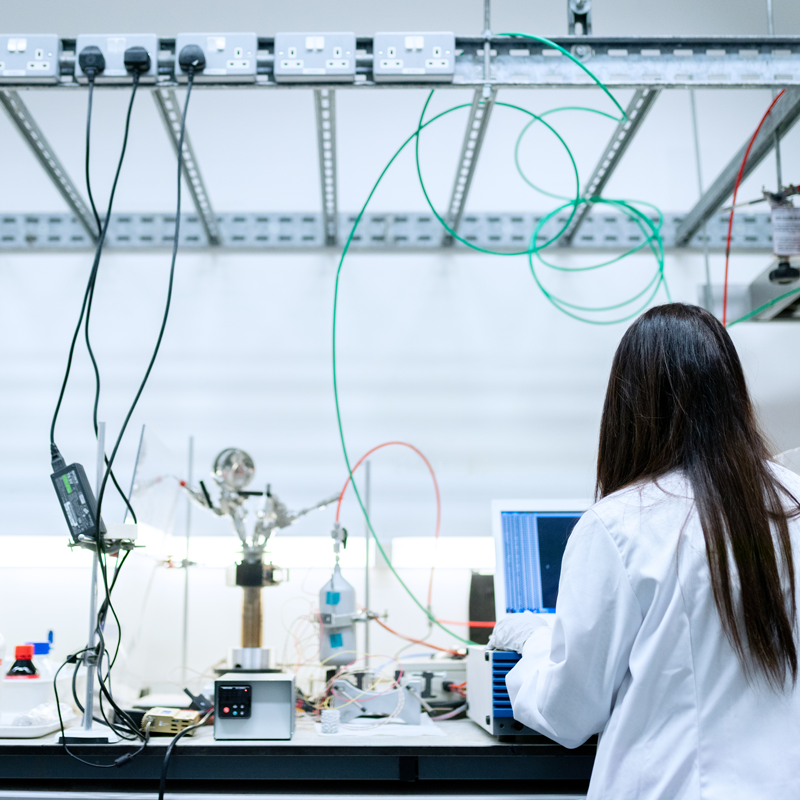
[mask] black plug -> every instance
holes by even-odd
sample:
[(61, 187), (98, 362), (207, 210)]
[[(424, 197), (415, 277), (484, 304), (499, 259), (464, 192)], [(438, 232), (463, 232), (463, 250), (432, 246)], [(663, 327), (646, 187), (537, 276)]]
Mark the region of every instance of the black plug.
[(140, 75), (145, 73), (150, 69), (151, 63), (151, 59), (149, 54), (145, 48), (140, 46), (134, 46), (125, 50), (124, 57), (124, 65), (129, 72), (135, 73)]
[(56, 444), (54, 442), (50, 444), (51, 456), (51, 462), (53, 471), (56, 472), (64, 468), (66, 464)]
[(90, 80), (93, 80), (96, 76), (104, 71), (106, 65), (104, 55), (98, 46), (91, 45), (84, 48), (79, 54), (78, 61), (80, 67)]
[(213, 708), (213, 703), (202, 694), (196, 695), (192, 694), (186, 687), (184, 691), (192, 701), (191, 708), (200, 712), (204, 713)]
[(196, 72), (202, 71), (206, 65), (206, 59), (203, 50), (197, 45), (193, 44), (189, 44), (182, 48), (178, 58), (179, 65), (182, 71), (192, 75)]

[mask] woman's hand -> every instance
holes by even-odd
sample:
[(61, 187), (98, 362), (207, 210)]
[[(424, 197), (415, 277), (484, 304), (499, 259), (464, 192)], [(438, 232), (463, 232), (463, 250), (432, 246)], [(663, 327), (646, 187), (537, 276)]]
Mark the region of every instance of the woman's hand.
[(527, 611), (509, 614), (497, 622), (487, 645), (487, 649), (496, 650), (516, 651), (521, 654), (524, 644), (533, 633), (541, 627), (550, 625), (554, 618), (554, 614), (540, 614)]

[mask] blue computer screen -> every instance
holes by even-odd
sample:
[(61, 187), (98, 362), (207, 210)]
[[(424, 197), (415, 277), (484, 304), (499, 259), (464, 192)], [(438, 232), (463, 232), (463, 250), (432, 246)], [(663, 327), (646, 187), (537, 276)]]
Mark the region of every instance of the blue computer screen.
[(526, 611), (551, 612), (555, 610), (563, 554), (568, 538), (582, 514), (574, 512), (501, 512), (501, 518), (503, 542), (506, 613)]

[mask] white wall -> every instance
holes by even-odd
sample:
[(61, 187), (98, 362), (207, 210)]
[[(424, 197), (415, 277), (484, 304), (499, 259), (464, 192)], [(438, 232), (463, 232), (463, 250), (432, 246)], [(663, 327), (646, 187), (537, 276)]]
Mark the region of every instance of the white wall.
[[(591, 327), (570, 320), (545, 302), (522, 259), (459, 253), (391, 255), (349, 255), (342, 276), (339, 327), (340, 386), (344, 426), (351, 458), (387, 439), (406, 439), (421, 448), (437, 470), (443, 498), (443, 536), (489, 536), (489, 500), (501, 496), (573, 496), (591, 493), (598, 421), (610, 362), (625, 325)], [(331, 389), (330, 336), (335, 256), (331, 254), (183, 254), (179, 256), (173, 307), (161, 354), (120, 453), (119, 474), (127, 485), (140, 426), (144, 423), (172, 451), (164, 467), (183, 474), (188, 436), (195, 435), (195, 474), (207, 472), (216, 452), (232, 444), (247, 449), (256, 460), (258, 485), (268, 482), (295, 509), (339, 490), (345, 478)], [(65, 534), (49, 480), (48, 426), (90, 262), (90, 254), (0, 254), (0, 536), (25, 536), (34, 554), (40, 537)], [(309, 92), (197, 91), (192, 100), (189, 126), (215, 208), (222, 211), (319, 209), (312, 101)], [(263, 32), (307, 27), (307, 12), (322, 28), (353, 27), (360, 33), (401, 27), (479, 31), (480, 3), (441, 3), (423, 6), (363, 3), (286, 5), (224, 8), (218, 4), (131, 7), (51, 4), (48, 26), (64, 35), (100, 29), (254, 27)], [(143, 371), (162, 314), (168, 254), (105, 254), (92, 328), (104, 384), (100, 415), (115, 433)], [(697, 195), (687, 91), (664, 92), (608, 189), (607, 196), (642, 198), (672, 212), (689, 209)], [(0, 630), (15, 642), (41, 637), (53, 626), (65, 652), (85, 637), (86, 569), (34, 566), (15, 552), (0, 555)], [(388, 157), (415, 126), (425, 95), (416, 91), (338, 92), (340, 208), (357, 209)], [(179, 652), (182, 578), (177, 570), (157, 569), (144, 612), (140, 600), (153, 569), (153, 556), (135, 554), (117, 590), (127, 636), (143, 628), (134, 672), (154, 681), (170, 680)], [(778, 450), (800, 445), (796, 406), (800, 379), (795, 368), (799, 326), (752, 324), (733, 329), (763, 421)], [(594, 12), (597, 33), (764, 33), (765, 15), (758, 3), (617, 3)], [(434, 509), (429, 475), (412, 453), (387, 449), (373, 458), (373, 517), (380, 538), (433, 535)], [(174, 202), (174, 158), (145, 92), (135, 108), (131, 142), (116, 205), (118, 211), (170, 210)], [(496, 110), (469, 201), (473, 210), (547, 210), (552, 206), (529, 191), (513, 172), (513, 143), (522, 123), (512, 110)], [(698, 91), (703, 168), (707, 185), (747, 137), (771, 100), (766, 91)], [(237, 642), (239, 592), (224, 586), (223, 563), (193, 570), (191, 665), (200, 672)], [(0, 212), (62, 210), (63, 205), (8, 122), (0, 122)], [(81, 176), (85, 94), (36, 91), (25, 97), (73, 177)], [(93, 382), (84, 350), (79, 352), (56, 437), (67, 459), (94, 465), (91, 408)], [(592, 276), (547, 275), (548, 286), (577, 302), (624, 297), (651, 275), (653, 259), (642, 255)], [(119, 146), (126, 92), (97, 91), (92, 173), (98, 197), (106, 197)], [(436, 204), (447, 202), (464, 119), (453, 113), (425, 137), (421, 161)], [(266, 592), (268, 642), (283, 638), (277, 619), (326, 580), (325, 570), (292, 567), (289, 584)], [(496, 26), (563, 34), (565, 12), (562, 4), (495, 3)], [(569, 113), (556, 121), (586, 175), (605, 144), (611, 125)], [(374, 198), (374, 210), (424, 210), (410, 155), (402, 156)], [(423, 619), (386, 571), (377, 570), (374, 609), (390, 611), (390, 623), (414, 636), (425, 632)], [(544, 185), (559, 191), (568, 179), (562, 154), (547, 137), (532, 135), (525, 163)], [(538, 111), (564, 103), (608, 105), (596, 91), (505, 91), (500, 98)], [(674, 298), (694, 302), (704, 269), (701, 256), (669, 255), (665, 267)], [(468, 568), (441, 572), (434, 597), (437, 614), (465, 617)], [(287, 536), (327, 537), (333, 514), (325, 511), (301, 522)], [(800, 10), (790, 2), (775, 2), (777, 32), (800, 33)], [(740, 190), (745, 200), (774, 183), (774, 164), (769, 158)], [(745, 282), (765, 265), (765, 256), (733, 256), (732, 281)], [(14, 4), (2, 23), (21, 30), (42, 27), (29, 6)], [(784, 176), (796, 181), (800, 161), (797, 129), (783, 143)], [(227, 523), (194, 512), (193, 536), (228, 535)], [(364, 533), (359, 511), (349, 496), (342, 518), (353, 533)], [(428, 570), (408, 567), (402, 573), (424, 594)], [(466, 101), (464, 92), (440, 91), (433, 108)], [(399, 645), (376, 635), (376, 649), (391, 655)], [(108, 518), (119, 519), (120, 506), (110, 497)], [(713, 255), (713, 279), (721, 279), (722, 260)], [(586, 263), (587, 256), (569, 256), (564, 263)]]

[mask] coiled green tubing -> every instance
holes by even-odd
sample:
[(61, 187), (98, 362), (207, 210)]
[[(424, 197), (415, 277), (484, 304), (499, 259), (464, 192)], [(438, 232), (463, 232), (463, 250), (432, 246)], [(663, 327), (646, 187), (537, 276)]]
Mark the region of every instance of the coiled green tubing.
[[(527, 248), (514, 252), (494, 251), (469, 242), (450, 227), (431, 201), (420, 166), (420, 140), (422, 132), (442, 118), (459, 110), (470, 108), (470, 103), (456, 105), (437, 114), (426, 121), (425, 115), (435, 92), (430, 92), (424, 105), (416, 128), (396, 151), (381, 172), (355, 219), (344, 246), (336, 271), (333, 312), (332, 350), (333, 384), (339, 436), (348, 473), (352, 476), (352, 467), (345, 440), (338, 389), (336, 339), (339, 290), (342, 268), (357, 228), (375, 192), (391, 166), (410, 143), (414, 141), (416, 170), (421, 189), (432, 212), (443, 227), (453, 238), (475, 251), (500, 256), (526, 256), (533, 279), (548, 301), (557, 309), (573, 319), (596, 325), (608, 325), (623, 322), (636, 316), (649, 305), (663, 285), (667, 299), (671, 301), (664, 273), (664, 255), (661, 231), (664, 216), (654, 205), (641, 201), (594, 197), (586, 199), (581, 197), (578, 169), (573, 155), (564, 139), (544, 117), (567, 110), (577, 110), (602, 116), (617, 122), (625, 120), (624, 110), (605, 86), (579, 61), (570, 53), (547, 39), (526, 34), (515, 33), (502, 35), (533, 39), (559, 51), (585, 71), (610, 99), (622, 116), (618, 117), (596, 109), (581, 107), (563, 107), (550, 110), (538, 115), (527, 109), (509, 103), (495, 102), (496, 106), (516, 111), (529, 118), (518, 137), (515, 149), (515, 161), (520, 177), (535, 191), (563, 202), (541, 218), (532, 233)], [(561, 266), (545, 259), (542, 252), (558, 241), (583, 203), (610, 206), (634, 222), (644, 238), (628, 251), (609, 260), (588, 266), (574, 267)], [(657, 262), (655, 272), (643, 289), (620, 302), (603, 306), (582, 306), (555, 295), (544, 286), (536, 267), (536, 262), (556, 271), (581, 273), (610, 266), (648, 247)], [(519, 163), (519, 152), (524, 136), (535, 123), (544, 126), (563, 147), (569, 159), (574, 177), (574, 195), (566, 196), (555, 195), (536, 186), (524, 173)], [(472, 644), (437, 621), (431, 610), (416, 597), (392, 565), (376, 534), (355, 481), (352, 481), (354, 492), (377, 548), (406, 592), (431, 623), (465, 644)], [(566, 212), (567, 216), (556, 233), (547, 238), (541, 232), (548, 222)], [(607, 314), (617, 312), (615, 317), (592, 318), (593, 314)], [(653, 220), (642, 208), (655, 215)]]

